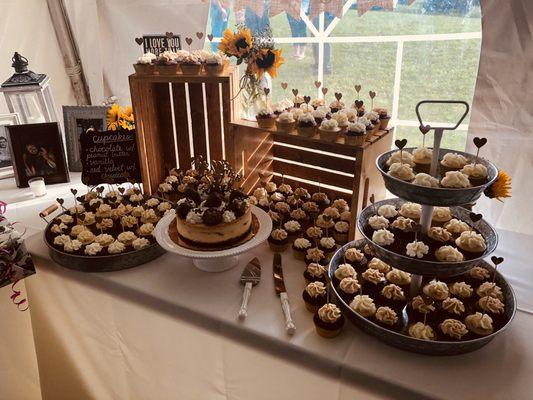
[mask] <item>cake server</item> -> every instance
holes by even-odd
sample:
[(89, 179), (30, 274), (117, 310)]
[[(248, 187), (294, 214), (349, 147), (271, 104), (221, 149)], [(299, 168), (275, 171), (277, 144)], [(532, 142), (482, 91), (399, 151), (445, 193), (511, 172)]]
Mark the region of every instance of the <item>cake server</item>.
[(239, 319), (245, 319), (247, 315), (248, 302), (251, 296), (252, 288), (254, 286), (260, 282), (261, 272), (261, 266), (257, 256), (247, 264), (242, 273), (240, 278), (240, 282), (244, 285), (244, 289), (241, 307), (238, 314)]
[(286, 327), (287, 333), (291, 335), (295, 333), (296, 328), (294, 324), (291, 316), (290, 307), (287, 294), (283, 276), (282, 263), (281, 254), (275, 252), (273, 262), (273, 274), (276, 294), (279, 295), (286, 322)]

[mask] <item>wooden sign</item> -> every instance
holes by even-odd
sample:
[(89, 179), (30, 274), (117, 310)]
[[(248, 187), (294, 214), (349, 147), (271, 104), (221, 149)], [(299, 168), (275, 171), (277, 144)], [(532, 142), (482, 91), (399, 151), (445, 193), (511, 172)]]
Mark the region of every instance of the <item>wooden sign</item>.
[(141, 182), (141, 174), (138, 150), (135, 131), (121, 130), (100, 132), (93, 130), (88, 130), (80, 136), (82, 172), (82, 182), (87, 185), (93, 186), (103, 183), (116, 184), (131, 181)]
[(165, 51), (169, 50), (175, 52), (178, 50), (181, 50), (181, 39), (180, 35), (173, 35), (175, 34), (168, 35), (165, 34), (161, 35), (143, 35), (143, 48), (145, 53), (150, 52), (158, 56)]

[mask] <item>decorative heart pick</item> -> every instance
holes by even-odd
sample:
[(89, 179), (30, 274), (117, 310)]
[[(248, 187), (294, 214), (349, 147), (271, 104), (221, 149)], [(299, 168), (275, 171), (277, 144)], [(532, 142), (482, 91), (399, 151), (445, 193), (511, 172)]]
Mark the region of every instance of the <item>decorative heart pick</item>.
[(363, 105), (365, 103), (361, 100), (356, 100), (354, 103), (355, 106), (358, 111)]
[(196, 32), (196, 35), (199, 40), (201, 40), (203, 37), (204, 33), (202, 32)]
[(190, 50), (190, 46), (192, 43), (193, 39), (189, 37), (186, 37), (185, 40), (188, 46), (189, 46), (189, 50)]
[(174, 35), (173, 32), (166, 32), (165, 35), (167, 38), (168, 39), (172, 39)]
[(328, 90), (328, 89), (327, 87), (323, 87), (321, 90), (324, 96), (327, 94)]
[(337, 93), (336, 91), (334, 95), (337, 100), (340, 101), (342, 97), (342, 93), (338, 92)]
[(474, 165), (476, 165), (478, 160), (480, 148), (484, 146), (487, 142), (487, 138), (483, 138), (475, 137), (473, 140), (474, 145), (478, 148), (477, 149), (476, 156), (474, 161)]
[(316, 81), (314, 82), (316, 89), (317, 87), (317, 89), (321, 87), (322, 83), (320, 81)]
[(369, 95), (371, 99), (371, 111), (373, 108), (373, 100), (375, 97), (376, 96), (376, 92), (374, 91), (369, 91)]
[(75, 199), (81, 203), (82, 202), (85, 200), (84, 197), (85, 196), (79, 196), (75, 198)]
[(268, 96), (270, 92), (270, 89), (268, 88), (264, 88), (264, 90), (265, 96), (269, 97)]
[(295, 97), (298, 95), (298, 89), (292, 89), (292, 92)]
[(282, 82), (281, 85), (282, 89), (285, 90), (287, 89), (288, 85), (288, 83), (286, 82)]
[(395, 140), (395, 144), (401, 151), (404, 148), (407, 143), (407, 139), (403, 138), (405, 139), (399, 139)]
[(70, 188), (71, 193), (75, 196), (77, 194), (77, 190), (72, 188), (71, 190)]
[(309, 96), (304, 96), (304, 100), (306, 104), (310, 104), (308, 103), (311, 101), (311, 97)]
[(85, 219), (85, 214), (81, 213), (83, 214), (78, 214), (77, 217), (78, 218), (82, 221), (86, 220)]
[(96, 190), (99, 194), (103, 193), (104, 189), (105, 189), (104, 186), (98, 186), (100, 187), (96, 188)]
[(212, 42), (214, 37), (212, 34), (208, 34), (207, 37), (210, 42)]
[(432, 128), (428, 125), (421, 125), (420, 124), (419, 129), (423, 135), (427, 134), (430, 130)]
[(142, 37), (138, 37), (134, 39), (135, 41), (138, 45), (142, 45), (143, 43), (143, 39)]
[(361, 90), (362, 86), (360, 84), (356, 84), (354, 87), (356, 92), (357, 92), (358, 96), (359, 94), (359, 93)]
[(475, 223), (482, 219), (483, 218), (482, 214), (479, 214), (471, 212), (469, 215), (470, 218), (473, 223)]
[(123, 187), (119, 187), (118, 190), (122, 195), (125, 191), (125, 188)]
[(373, 194), (371, 194), (369, 199), (372, 205), (373, 210), (374, 214), (378, 213), (376, 212), (375, 203), (375, 195)]
[(496, 266), (500, 264), (504, 261), (504, 258), (502, 257), (493, 256), (492, 255), (491, 260)]
[(58, 204), (63, 205), (64, 203), (64, 199), (60, 198), (57, 198), (56, 200)]

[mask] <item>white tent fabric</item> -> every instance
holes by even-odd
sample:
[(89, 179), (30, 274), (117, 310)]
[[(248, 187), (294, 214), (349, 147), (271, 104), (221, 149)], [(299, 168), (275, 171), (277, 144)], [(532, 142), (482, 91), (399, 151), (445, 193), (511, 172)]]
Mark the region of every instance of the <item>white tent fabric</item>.
[[(479, 203), (479, 209), (496, 227), (528, 234), (533, 233), (533, 214), (530, 204), (533, 194), (533, 185), (530, 174), (533, 167), (533, 82), (533, 2), (526, 0), (503, 1), (499, 0), (485, 0), (481, 2), (483, 16), (482, 21), (482, 43), (479, 70), (474, 96), (468, 143), (473, 147), (471, 139), (476, 136), (488, 137), (488, 143), (481, 151), (481, 155), (489, 159), (512, 176), (513, 182), (513, 197), (503, 204), (493, 200), (482, 199)], [(476, 152), (472, 147), (467, 151)]]

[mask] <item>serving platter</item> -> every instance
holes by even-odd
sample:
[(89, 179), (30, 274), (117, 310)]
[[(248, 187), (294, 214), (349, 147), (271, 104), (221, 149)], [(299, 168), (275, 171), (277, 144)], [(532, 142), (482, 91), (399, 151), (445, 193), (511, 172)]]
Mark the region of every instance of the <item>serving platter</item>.
[(159, 221), (154, 230), (154, 236), (161, 247), (170, 252), (192, 259), (194, 264), (197, 268), (207, 272), (221, 272), (232, 268), (237, 265), (239, 255), (253, 249), (265, 241), (271, 233), (272, 227), (272, 222), (268, 214), (264, 211), (256, 206), (252, 206), (251, 211), (257, 222), (258, 227), (254, 235), (248, 240), (234, 247), (228, 249), (213, 251), (205, 251), (183, 246), (176, 242), (171, 236), (169, 232), (169, 226), (175, 219), (175, 211), (170, 212)]
[[(495, 165), (485, 159), (478, 157), (476, 162), (487, 167), (488, 175), (487, 182), (482, 185), (468, 188), (433, 188), (416, 185), (392, 176), (387, 173), (388, 168), (386, 163), (390, 156), (398, 150), (394, 150), (381, 154), (376, 161), (376, 165), (384, 180), (385, 186), (390, 192), (399, 197), (409, 201), (427, 205), (440, 206), (453, 206), (470, 204), (474, 202), (481, 196), (485, 189), (495, 181), (498, 175), (498, 170)], [(475, 155), (459, 151), (447, 149), (440, 149), (439, 154), (439, 161), (446, 153), (456, 153), (465, 156), (469, 161), (476, 159)], [(404, 148), (403, 151), (411, 153), (415, 148)]]
[[(343, 313), (352, 323), (367, 333), (377, 338), (387, 344), (407, 351), (430, 355), (453, 355), (462, 354), (474, 351), (482, 347), (506, 330), (511, 323), (516, 313), (516, 298), (512, 288), (501, 274), (497, 271), (485, 261), (481, 261), (477, 263), (495, 274), (495, 282), (501, 287), (505, 301), (505, 314), (507, 322), (501, 328), (489, 335), (483, 337), (470, 340), (460, 341), (433, 341), (417, 339), (409, 336), (405, 333), (398, 332), (387, 329), (360, 315), (350, 308), (348, 303), (344, 300), (337, 291), (335, 285), (331, 285), (332, 290)], [(348, 243), (337, 250), (330, 262), (328, 272), (330, 280), (333, 281), (333, 275), (338, 266), (343, 263), (343, 254), (349, 248), (353, 247), (362, 248), (366, 241), (362, 239), (357, 241)], [(393, 262), (391, 266), (396, 267)]]
[[(483, 236), (486, 242), (487, 248), (484, 254), (477, 258), (456, 262), (441, 262), (417, 259), (403, 255), (382, 247), (372, 241), (367, 235), (364, 228), (366, 223), (370, 216), (375, 215), (375, 212), (380, 206), (388, 204), (393, 205), (398, 208), (407, 201), (396, 198), (379, 201), (361, 211), (358, 220), (358, 229), (378, 258), (391, 265), (403, 270), (417, 275), (446, 277), (458, 275), (467, 271), (495, 251), (498, 243), (498, 237), (496, 232), (491, 225), (482, 219), (474, 224), (470, 224)], [(450, 211), (453, 217), (465, 221), (470, 221), (470, 211), (461, 207), (450, 207)]]

